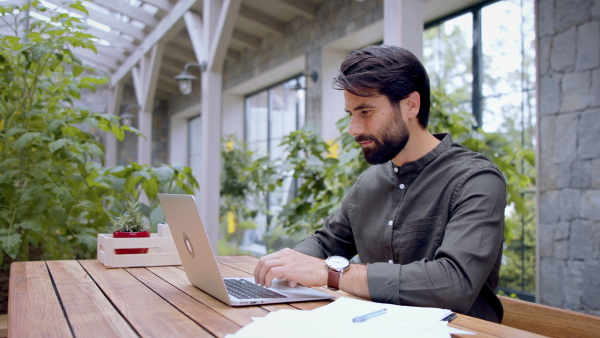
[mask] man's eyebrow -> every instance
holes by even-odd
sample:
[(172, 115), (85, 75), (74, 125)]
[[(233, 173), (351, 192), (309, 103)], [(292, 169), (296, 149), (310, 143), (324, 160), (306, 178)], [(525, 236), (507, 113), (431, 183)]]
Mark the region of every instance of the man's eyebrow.
[[(365, 103), (363, 103), (353, 108), (352, 111), (355, 111), (369, 109), (375, 108), (375, 106)], [(351, 111), (347, 109), (343, 109), (346, 111), (344, 112), (350, 113)]]

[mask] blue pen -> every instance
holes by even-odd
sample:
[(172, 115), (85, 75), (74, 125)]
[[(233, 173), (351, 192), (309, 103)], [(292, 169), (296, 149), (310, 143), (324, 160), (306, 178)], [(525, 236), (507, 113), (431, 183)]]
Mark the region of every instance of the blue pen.
[(386, 309), (382, 309), (377, 311), (360, 316), (353, 318), (352, 321), (356, 323), (357, 322), (363, 322), (371, 318), (381, 315), (385, 314), (387, 310)]

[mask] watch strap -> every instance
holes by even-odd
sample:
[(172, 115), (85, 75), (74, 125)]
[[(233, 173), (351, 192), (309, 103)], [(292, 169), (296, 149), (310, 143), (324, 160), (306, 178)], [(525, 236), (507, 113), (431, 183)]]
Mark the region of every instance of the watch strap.
[(330, 290), (337, 291), (339, 290), (339, 281), (342, 274), (342, 272), (337, 271), (330, 269), (328, 271), (328, 277), (327, 286)]

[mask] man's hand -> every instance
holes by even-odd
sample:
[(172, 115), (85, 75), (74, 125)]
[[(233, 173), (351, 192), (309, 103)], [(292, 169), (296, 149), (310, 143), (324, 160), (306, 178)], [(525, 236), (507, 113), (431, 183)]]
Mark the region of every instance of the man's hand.
[(287, 279), (293, 288), (297, 283), (307, 287), (324, 286), (327, 282), (327, 270), (324, 260), (303, 254), (292, 249), (287, 248), (277, 252), (261, 257), (254, 271), (255, 282), (266, 287), (270, 287), (274, 278), (283, 279)]

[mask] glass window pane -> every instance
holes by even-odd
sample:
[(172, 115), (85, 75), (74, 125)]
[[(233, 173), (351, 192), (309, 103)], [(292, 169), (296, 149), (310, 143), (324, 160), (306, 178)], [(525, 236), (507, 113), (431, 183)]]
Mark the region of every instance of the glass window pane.
[(472, 83), (473, 78), (472, 73), (472, 13), (467, 13), (426, 30), (424, 36), (424, 64), (428, 72), (432, 87), (439, 87), (443, 88), (447, 95), (454, 97), (457, 102), (471, 101)]
[(269, 116), (268, 107), (268, 90), (249, 97), (247, 101), (246, 133), (246, 141), (250, 149), (256, 152), (257, 156), (264, 156), (268, 154), (268, 120)]
[(521, 32), (521, 14), (520, 4), (513, 1), (501, 1), (485, 7), (481, 10), (482, 26), (482, 49), (484, 58), (483, 95), (485, 97), (521, 91), (523, 55)]

